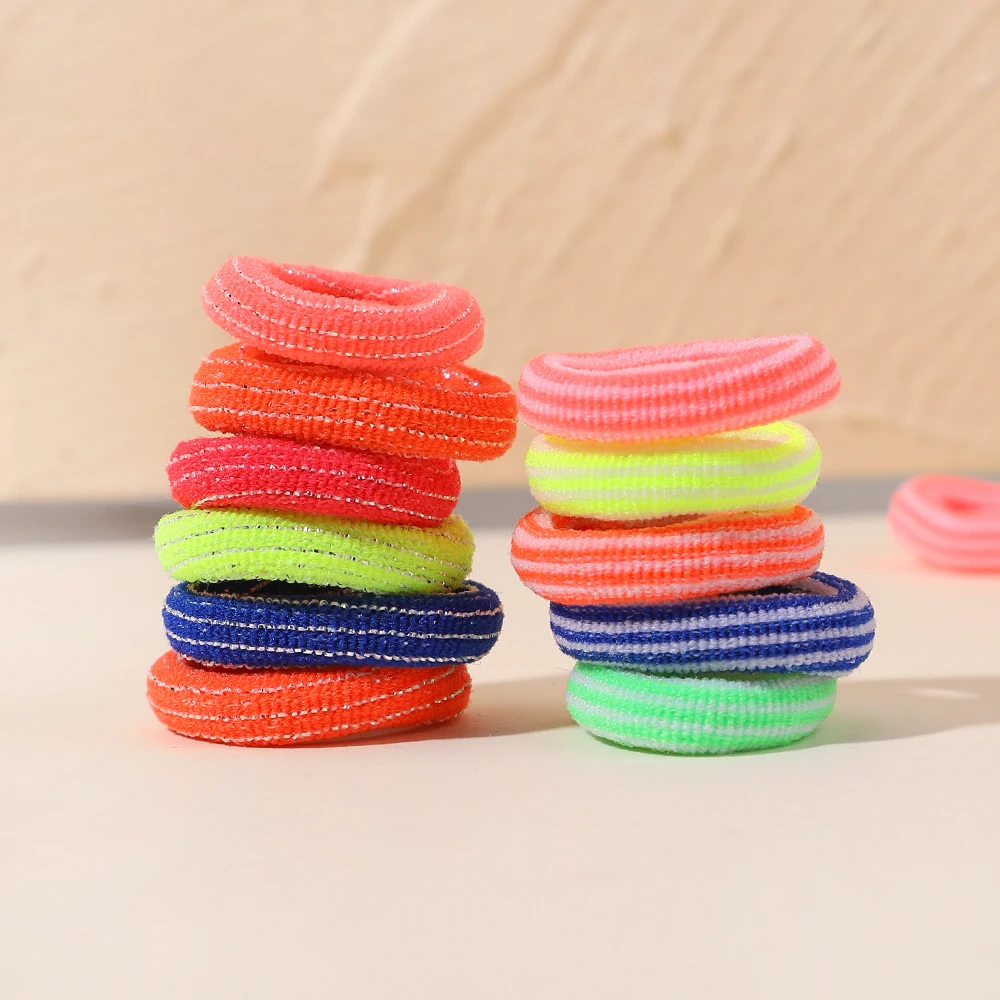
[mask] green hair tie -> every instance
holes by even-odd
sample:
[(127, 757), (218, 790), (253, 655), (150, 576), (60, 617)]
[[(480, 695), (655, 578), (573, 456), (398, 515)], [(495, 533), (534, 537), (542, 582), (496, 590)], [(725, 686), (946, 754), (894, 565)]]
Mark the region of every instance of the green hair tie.
[(768, 676), (748, 678), (733, 675), (681, 677), (644, 674), (618, 668), (582, 662), (577, 664), (570, 676), (567, 689), (567, 707), (574, 720), (593, 735), (626, 746), (685, 754), (718, 754), (780, 746), (794, 742), (813, 732), (832, 710), (836, 693), (836, 678), (799, 675)]
[(187, 582), (215, 582), (227, 580), (266, 580), (347, 588), (376, 593), (436, 593), (460, 587), (470, 571), (474, 548), (473, 536), (463, 519), (454, 515), (435, 528), (419, 528), (321, 516), (293, 515), (246, 509), (219, 509), (215, 510), (184, 510), (164, 516), (158, 524), (153, 538), (162, 567), (173, 578)]
[(668, 516), (785, 509), (798, 505), (813, 489), (819, 476), (821, 456), (816, 440), (806, 428), (789, 420), (710, 436), (640, 444), (614, 444), (572, 441), (541, 435), (536, 436), (525, 458), (531, 492), (544, 508), (557, 514), (618, 521), (654, 519)]

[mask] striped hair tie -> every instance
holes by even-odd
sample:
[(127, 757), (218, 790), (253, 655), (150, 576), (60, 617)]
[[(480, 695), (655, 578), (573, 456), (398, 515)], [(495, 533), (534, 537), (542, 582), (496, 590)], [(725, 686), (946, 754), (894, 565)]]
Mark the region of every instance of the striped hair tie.
[(794, 742), (813, 732), (832, 711), (836, 694), (836, 679), (803, 675), (752, 677), (678, 677), (650, 675), (603, 665), (578, 663), (570, 675), (567, 688), (567, 707), (574, 720), (593, 735), (620, 745), (683, 754), (721, 754), (780, 746)]
[(439, 524), (455, 510), (461, 485), (458, 468), (453, 460), (405, 458), (343, 448), (325, 448), (272, 438), (240, 436), (196, 438), (178, 443), (166, 467), (173, 498), (187, 508), (250, 507), (367, 520), (381, 523), (425, 526)]
[(304, 444), (344, 447), (410, 457), (486, 461), (502, 456), (511, 446), (516, 434), (516, 400), (509, 385), (497, 376), (464, 366), (427, 369), (403, 375), (378, 375), (274, 358), (250, 347), (233, 344), (214, 351), (202, 360), (191, 386), (190, 411), (200, 425), (212, 431), (291, 439)]
[(949, 570), (975, 572), (1000, 572), (1000, 483), (955, 476), (929, 475), (914, 477), (898, 488), (891, 500), (888, 513), (888, 524), (901, 544), (929, 564)]
[(471, 580), (454, 592), (438, 595), (369, 595), (340, 589), (291, 587), (283, 584), (252, 582), (229, 584), (179, 584), (168, 593), (163, 609), (163, 620), (171, 647), (184, 658), (213, 666), (247, 668), (359, 666), (429, 667), (478, 661), (491, 650), (499, 637), (504, 614), (498, 594)]
[(874, 613), (868, 597), (854, 583), (823, 572), (777, 588), (669, 604), (619, 607), (550, 605), (550, 624), (559, 649), (575, 659), (661, 674), (761, 673), (841, 676), (854, 670), (870, 655), (875, 633)]
[(373, 668), (322, 670), (236, 671), (198, 667), (171, 650), (155, 661), (147, 678), (147, 697), (154, 714), (169, 729), (189, 738), (247, 746), (283, 746), (330, 742), (443, 722), (460, 714), (468, 704), (471, 681), (465, 665), (451, 665), (429, 669)]
[(175, 579), (190, 582), (216, 582), (228, 580), (267, 580), (310, 585), (341, 587), (376, 593), (435, 593), (459, 588), (470, 571), (474, 548), (472, 535), (464, 521), (456, 514), (434, 528), (418, 528), (308, 515), (291, 516), (279, 512), (239, 509), (183, 510), (161, 517), (154, 534), (154, 544), (163, 569)]
[(787, 336), (729, 341), (711, 341), (576, 354), (548, 354), (534, 358), (524, 369), (518, 385), (518, 399), (524, 421), (543, 433), (568, 439), (608, 442), (638, 442), (697, 436), (745, 428), (791, 417), (828, 403), (839, 392), (840, 379), (836, 364), (824, 345), (810, 336)]
[(824, 541), (823, 525), (811, 509), (802, 506), (769, 514), (736, 514), (695, 517), (653, 526), (620, 528), (594, 527), (535, 508), (518, 522), (512, 541), (511, 556), (514, 569), (524, 584), (545, 599), (571, 605), (604, 604), (649, 604), (756, 589), (786, 583), (813, 574), (819, 567)]
[(205, 285), (201, 301), (210, 319), (237, 339), (282, 357), (343, 368), (379, 372), (414, 370), (463, 362), (481, 347), (484, 337), (484, 320), (474, 296), (462, 288), (442, 284), (407, 281), (315, 267), (283, 264), (255, 257), (234, 257), (222, 265)]
[(563, 440), (538, 434), (527, 453), (526, 465), (531, 493), (545, 509), (558, 514), (616, 521), (647, 520), (677, 515), (778, 510), (798, 505), (813, 490), (819, 475), (821, 455), (815, 439), (807, 429), (789, 420), (705, 437), (638, 445), (614, 445)]

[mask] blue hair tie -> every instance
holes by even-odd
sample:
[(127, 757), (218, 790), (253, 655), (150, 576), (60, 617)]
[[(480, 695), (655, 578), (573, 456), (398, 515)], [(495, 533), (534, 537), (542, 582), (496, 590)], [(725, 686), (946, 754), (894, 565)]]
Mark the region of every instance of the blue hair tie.
[(469, 664), (488, 654), (500, 634), (504, 611), (497, 593), (470, 580), (455, 592), (436, 595), (377, 595), (332, 588), (298, 586), (268, 582), (209, 584), (188, 583), (175, 586), (167, 595), (162, 614), (170, 646), (183, 656), (206, 665), (251, 667), (356, 666), (432, 667), (445, 664)]
[(625, 666), (645, 672), (663, 674), (729, 672), (803, 673), (836, 676), (851, 672), (870, 654), (875, 632), (874, 612), (868, 597), (853, 583), (829, 574), (817, 573), (791, 584), (713, 598), (663, 604), (635, 606), (571, 606), (552, 603), (549, 620), (557, 644), (568, 655), (585, 662)]

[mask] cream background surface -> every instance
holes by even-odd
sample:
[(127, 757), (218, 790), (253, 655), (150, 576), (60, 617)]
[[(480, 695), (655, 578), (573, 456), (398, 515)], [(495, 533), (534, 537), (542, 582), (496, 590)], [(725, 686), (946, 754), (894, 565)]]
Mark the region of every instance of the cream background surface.
[[(473, 362), (514, 380), (524, 362), (539, 351), (598, 349), (635, 343), (811, 331), (829, 344), (843, 366), (844, 390), (836, 405), (808, 420), (824, 446), (827, 476), (1000, 467), (1000, 197), (1000, 5), (979, 0), (671, 1), (510, 0), (504, 4), (456, 0), (150, 4), (54, 0), (0, 4), (0, 499), (140, 497), (164, 495), (163, 463), (177, 439), (198, 433), (186, 412), (187, 384), (201, 354), (228, 339), (200, 313), (199, 288), (222, 258), (239, 253), (463, 284), (477, 294), (487, 316), (487, 345)], [(519, 450), (498, 464), (464, 469), (466, 483), (523, 482)]]

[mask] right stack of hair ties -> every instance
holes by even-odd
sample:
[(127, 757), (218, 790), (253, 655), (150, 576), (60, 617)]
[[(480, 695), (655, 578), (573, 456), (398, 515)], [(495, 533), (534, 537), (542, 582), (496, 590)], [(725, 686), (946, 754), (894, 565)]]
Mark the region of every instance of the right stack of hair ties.
[(539, 356), (527, 365), (517, 386), (521, 415), (538, 431), (525, 459), (531, 491), (540, 506), (520, 520), (512, 540), (512, 563), (523, 583), (550, 602), (550, 623), (558, 647), (578, 661), (567, 683), (567, 706), (574, 719), (591, 734), (619, 745), (686, 754), (717, 754), (787, 745), (814, 731), (833, 709), (837, 679), (857, 668), (871, 652), (875, 626), (871, 602), (855, 583), (818, 571), (824, 544), (823, 523), (802, 503), (818, 481), (821, 453), (809, 430), (787, 419), (832, 401), (841, 386), (836, 364), (824, 345), (808, 335)]

